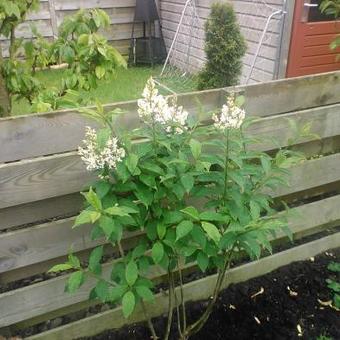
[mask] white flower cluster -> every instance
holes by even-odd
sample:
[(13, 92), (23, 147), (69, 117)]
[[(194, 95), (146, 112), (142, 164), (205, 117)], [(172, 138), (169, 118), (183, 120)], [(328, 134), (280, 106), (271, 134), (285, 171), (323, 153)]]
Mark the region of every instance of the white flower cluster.
[(228, 98), (227, 103), (226, 105), (223, 105), (222, 110), (220, 116), (219, 116), (215, 114), (212, 118), (213, 118), (215, 127), (221, 130), (232, 129), (239, 129), (241, 126), (245, 118), (245, 111), (237, 106), (236, 107), (234, 95), (233, 95)]
[(124, 148), (119, 147), (117, 138), (113, 137), (108, 140), (103, 148), (100, 148), (97, 141), (97, 135), (95, 130), (90, 127), (86, 127), (85, 139), (83, 141), (84, 147), (78, 147), (78, 153), (86, 165), (87, 170), (98, 170), (102, 169), (106, 167), (109, 169), (115, 169), (117, 165), (125, 156), (125, 152)]
[(176, 104), (170, 105), (167, 99), (163, 96), (159, 94), (157, 89), (156, 89), (154, 80), (151, 78), (149, 78), (144, 89), (142, 94), (143, 98), (138, 100), (138, 112), (139, 116), (145, 123), (150, 124), (159, 124), (165, 128), (165, 131), (169, 133), (173, 131), (176, 133), (181, 133), (187, 129), (186, 124), (188, 116), (188, 112), (184, 110), (182, 106), (177, 107)]

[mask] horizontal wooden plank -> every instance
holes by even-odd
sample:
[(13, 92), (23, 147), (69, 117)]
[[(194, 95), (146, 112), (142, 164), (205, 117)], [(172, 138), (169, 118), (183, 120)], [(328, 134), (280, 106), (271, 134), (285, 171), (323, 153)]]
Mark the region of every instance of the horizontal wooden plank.
[(308, 161), (291, 169), (291, 173), (289, 182), (290, 186), (288, 187), (282, 187), (275, 191), (274, 196), (279, 197), (294, 194), (314, 188), (325, 185), (333, 183), (340, 181), (340, 153)]
[[(306, 124), (311, 123), (311, 132), (317, 135), (322, 140), (332, 137), (340, 136), (340, 118), (339, 114), (340, 110), (340, 104), (335, 104), (289, 113), (287, 114), (271, 116), (263, 118), (249, 127), (246, 131), (247, 135), (263, 139), (263, 143), (255, 145), (254, 148), (259, 150), (266, 151), (282, 147), (286, 147), (289, 138), (295, 138), (294, 133), (289, 124), (289, 120), (293, 121), (301, 128)], [(310, 136), (298, 139), (299, 144), (315, 141), (315, 136)]]
[(74, 217), (62, 220), (48, 223), (12, 232), (0, 234), (0, 242), (1, 246), (0, 253), (0, 273), (19, 268), (35, 263), (61, 256), (66, 254), (71, 246), (73, 250), (75, 252), (93, 247), (104, 242), (104, 240), (98, 241), (92, 241), (89, 236), (92, 226), (88, 225), (82, 226), (81, 228), (71, 229), (74, 223)]
[[(4, 208), (73, 193), (80, 191), (93, 179), (95, 175), (85, 170), (85, 167), (78, 155), (74, 152), (61, 154), (16, 162), (8, 164), (0, 165), (0, 208)], [(340, 154), (338, 154), (311, 161), (304, 164), (293, 170), (298, 172), (293, 176), (298, 183), (296, 187), (292, 187), (284, 191), (286, 194), (308, 189), (316, 186), (330, 183), (339, 180), (340, 173), (337, 168), (340, 163)], [(307, 172), (310, 176), (307, 179), (303, 174)]]
[[(246, 111), (256, 116), (266, 116), (306, 109), (321, 106), (338, 103), (340, 102), (340, 72), (332, 72), (328, 73), (273, 81), (264, 83), (245, 86), (238, 86), (233, 89), (235, 91), (243, 91), (246, 99), (245, 106)], [(229, 92), (231, 89), (227, 89)]]
[(94, 178), (94, 174), (86, 171), (83, 163), (78, 155), (74, 152), (64, 154), (60, 154), (46, 157), (41, 157), (10, 164), (0, 165), (0, 207), (5, 208), (10, 206), (22, 204), (77, 192), (81, 191), (82, 188)]
[(3, 209), (0, 209), (0, 230), (2, 230), (18, 226), (41, 222), (62, 217), (76, 215), (80, 210), (83, 204), (83, 197), (78, 193), (73, 194), (46, 199)]
[[(86, 119), (81, 115), (73, 110), (62, 110), (62, 111), (8, 118), (9, 119), (0, 119), (0, 144), (7, 146), (0, 149), (0, 163), (41, 156), (70, 151), (76, 149), (84, 136), (85, 125), (89, 125), (93, 126), (93, 122)], [(219, 105), (221, 96), (221, 90), (211, 90), (180, 95), (178, 97), (179, 105), (184, 105), (191, 113), (195, 113), (199, 108), (197, 101), (201, 102), (203, 110), (210, 110)], [(116, 108), (122, 109), (125, 113), (118, 118), (118, 123), (120, 127), (127, 129), (132, 129), (138, 126), (139, 122), (137, 115), (137, 104), (135, 100), (105, 105), (106, 110), (112, 110)]]
[[(67, 275), (8, 292), (0, 295), (0, 309), (2, 317), (0, 321), (0, 328), (18, 322), (73, 304), (79, 303), (86, 300), (89, 289), (93, 283), (89, 282), (81, 289), (77, 293), (70, 295), (64, 293), (64, 286), (68, 275)], [(303, 206), (294, 209), (295, 213), (291, 220), (291, 229), (294, 235), (298, 238), (314, 232), (325, 226), (336, 223), (340, 220), (340, 212), (337, 208), (340, 203), (340, 195)], [(104, 267), (104, 271), (109, 273), (111, 265), (107, 263)], [(160, 273), (157, 269), (157, 275), (153, 273), (153, 279)], [(6, 306), (6, 310), (1, 310), (1, 306)], [(282, 232), (277, 238), (283, 238)], [(24, 306), (22, 301), (25, 301)]]
[(55, 0), (55, 9), (58, 11), (68, 10), (72, 10), (96, 8), (111, 8), (128, 7), (135, 6), (136, 2), (135, 0), (113, 0), (115, 1), (109, 0), (67, 0), (69, 1), (61, 0)]
[[(231, 269), (222, 285), (225, 290), (230, 284), (242, 282), (257, 277), (264, 275), (281, 267), (295, 262), (304, 260), (317, 255), (326, 251), (340, 246), (340, 233), (301, 245), (262, 259)], [(70, 340), (75, 338), (92, 336), (109, 329), (118, 329), (125, 325), (143, 321), (144, 317), (142, 312), (139, 307), (129, 319), (125, 319), (122, 314), (122, 309), (121, 307), (86, 318), (57, 328), (26, 338), (29, 340), (38, 340), (42, 339), (57, 340)], [(196, 301), (209, 298), (213, 292), (216, 280), (216, 275), (212, 275), (189, 283), (184, 285), (184, 296), (187, 301)], [(168, 296), (163, 292), (156, 295), (156, 301), (146, 307), (151, 317), (156, 317), (161, 315), (167, 311), (168, 305)], [(177, 287), (177, 294), (179, 292)]]
[[(83, 138), (85, 125), (92, 125), (93, 123), (86, 120), (80, 115), (71, 110), (66, 110), (56, 113), (52, 113), (15, 117), (7, 119), (0, 119), (0, 144), (7, 147), (0, 149), (0, 162), (5, 162), (74, 150)], [(245, 91), (246, 100), (246, 111), (250, 114), (258, 116), (264, 116), (291, 111), (301, 110), (312, 107), (340, 102), (340, 83), (338, 79), (340, 72), (272, 82), (265, 84), (259, 84), (233, 88), (234, 91)], [(179, 102), (185, 106), (188, 111), (197, 111), (197, 100), (201, 102), (204, 110), (210, 110), (219, 106), (222, 102), (219, 90), (213, 90), (197, 93), (192, 93), (179, 96)], [(136, 101), (106, 105), (107, 109), (120, 108), (127, 112), (119, 123), (126, 128), (136, 127), (138, 120), (136, 116)]]

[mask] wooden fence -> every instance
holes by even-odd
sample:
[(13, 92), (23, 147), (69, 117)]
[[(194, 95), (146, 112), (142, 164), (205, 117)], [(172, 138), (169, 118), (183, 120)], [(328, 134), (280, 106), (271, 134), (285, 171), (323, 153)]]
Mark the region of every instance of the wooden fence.
[[(70, 247), (82, 257), (87, 255), (92, 248), (105, 240), (91, 241), (89, 237), (89, 226), (71, 230), (74, 218), (83, 203), (78, 192), (94, 176), (86, 171), (75, 150), (83, 137), (85, 125), (91, 124), (72, 110), (51, 113), (0, 119), (0, 217), (0, 287), (0, 334), (15, 334), (19, 330), (55, 318), (82, 310), (98, 302), (88, 302), (88, 292), (93, 282), (89, 281), (76, 293), (71, 295), (64, 293), (64, 286), (69, 274), (56, 277), (46, 274), (42, 278), (33, 275), (45, 273), (54, 264), (59, 263), (64, 259)], [(308, 161), (294, 168), (289, 187), (275, 192), (275, 196), (291, 202), (299, 200), (300, 204), (293, 208), (297, 213), (289, 222), (295, 239), (301, 240), (301, 244), (254, 262), (232, 268), (224, 286), (264, 274), (291, 262), (305, 259), (327, 250), (340, 246), (340, 233), (337, 228), (340, 224), (340, 72), (227, 89), (220, 89), (180, 95), (178, 99), (192, 115), (201, 112), (201, 107), (207, 112), (221, 106), (225, 99), (225, 95), (232, 90), (245, 93), (246, 99), (246, 109), (248, 114), (261, 117), (257, 124), (247, 131), (248, 135), (272, 137), (276, 142), (261, 144), (261, 150), (270, 151), (278, 146), (285, 147), (291, 132), (287, 118), (301, 124), (312, 121), (312, 130), (321, 138), (309, 137), (296, 146), (310, 156)], [(28, 337), (28, 339), (70, 339), (93, 335), (110, 328), (118, 328), (125, 324), (142, 320), (142, 315), (138, 309), (128, 321), (123, 318), (120, 307), (93, 315)], [(185, 284), (186, 295), (190, 301), (208, 298), (212, 292), (215, 275)], [(138, 125), (135, 101), (107, 105), (108, 108), (119, 107), (126, 111), (118, 123), (122, 128), (130, 129)], [(156, 303), (149, 306), (150, 316), (162, 315), (168, 305), (165, 293), (156, 296)], [(129, 248), (134, 245), (141, 233), (131, 233), (124, 236), (124, 247)], [(156, 282), (160, 282), (165, 273), (155, 266), (149, 274)], [(195, 269), (195, 263), (186, 266), (187, 273)], [(105, 272), (109, 272), (110, 262), (103, 266)], [(284, 235), (278, 235), (278, 240), (284, 241)], [(304, 238), (313, 235), (313, 241)]]
[[(135, 5), (135, 0), (46, 0), (40, 0), (40, 7), (38, 11), (29, 13), (26, 21), (19, 25), (16, 31), (17, 38), (32, 39), (32, 33), (29, 25), (35, 25), (40, 33), (46, 38), (51, 40), (58, 35), (58, 29), (60, 25), (65, 17), (74, 13), (80, 9), (100, 8), (105, 10), (110, 17), (111, 23), (110, 27), (101, 33), (123, 54), (127, 54), (130, 42)], [(4, 56), (8, 56), (8, 52), (9, 40), (4, 37), (0, 37), (0, 42), (4, 50)], [(137, 26), (136, 34), (142, 34), (141, 26)]]

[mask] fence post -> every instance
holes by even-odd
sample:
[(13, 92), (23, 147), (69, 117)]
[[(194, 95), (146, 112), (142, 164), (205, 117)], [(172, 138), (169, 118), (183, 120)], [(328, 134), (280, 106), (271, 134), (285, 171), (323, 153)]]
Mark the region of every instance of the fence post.
[(56, 15), (55, 6), (55, 1), (53, 0), (48, 0), (49, 6), (50, 18), (53, 35), (53, 39), (56, 39), (58, 36), (58, 28)]

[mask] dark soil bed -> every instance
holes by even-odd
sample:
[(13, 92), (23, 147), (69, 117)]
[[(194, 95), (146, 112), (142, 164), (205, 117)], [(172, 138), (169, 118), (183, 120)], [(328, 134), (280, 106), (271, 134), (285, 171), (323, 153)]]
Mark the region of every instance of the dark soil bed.
[[(324, 280), (332, 275), (326, 268), (330, 261), (340, 261), (340, 248), (304, 262), (298, 262), (282, 268), (262, 277), (232, 286), (222, 292), (217, 305), (208, 322), (202, 330), (191, 339), (198, 340), (231, 340), (268, 339), (272, 340), (281, 339), (316, 339), (321, 335), (326, 335), (335, 340), (340, 338), (340, 313), (328, 306), (324, 306), (320, 302), (326, 302), (332, 298)], [(88, 339), (95, 340), (107, 339), (122, 340), (137, 340), (150, 339), (149, 331), (144, 325), (138, 324), (116, 331), (106, 332)], [(189, 320), (195, 320), (201, 313), (206, 301), (188, 304)], [(165, 318), (158, 318), (153, 321), (157, 330), (163, 330), (165, 325)], [(178, 339), (175, 329), (170, 339)]]

